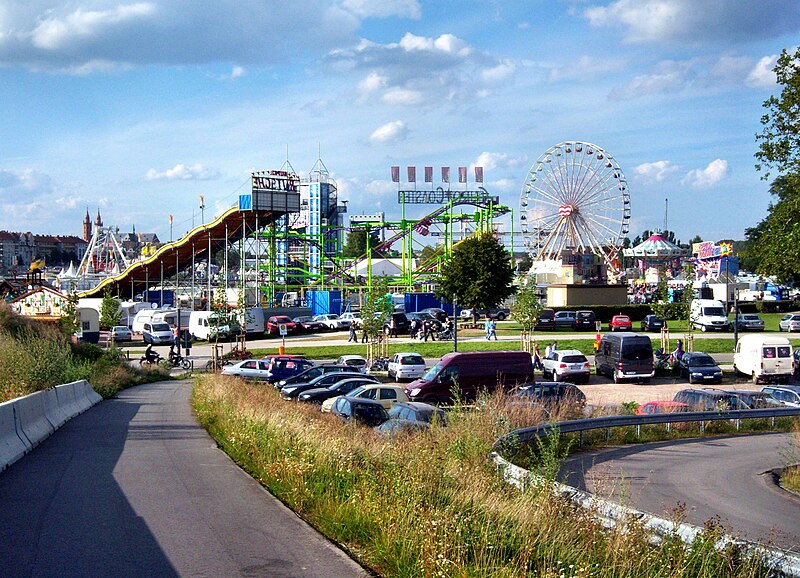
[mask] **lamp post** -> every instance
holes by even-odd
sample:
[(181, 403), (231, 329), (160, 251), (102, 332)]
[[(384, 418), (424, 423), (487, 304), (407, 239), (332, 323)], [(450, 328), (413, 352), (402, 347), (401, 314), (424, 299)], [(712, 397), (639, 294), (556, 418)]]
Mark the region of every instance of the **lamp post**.
[(457, 311), (457, 299), (456, 294), (453, 294), (453, 347), (453, 351), (456, 352), (458, 351), (458, 341), (457, 334), (458, 328), (457, 324), (458, 320)]
[(200, 194), (199, 198), (200, 200), (200, 204), (199, 208), (201, 209), (201, 225), (205, 224), (204, 223), (204, 210), (205, 206), (204, 201), (204, 196)]
[(734, 290), (734, 326), (733, 330), (734, 336), (734, 350), (736, 350), (736, 346), (738, 342), (738, 304), (739, 290), (737, 286)]

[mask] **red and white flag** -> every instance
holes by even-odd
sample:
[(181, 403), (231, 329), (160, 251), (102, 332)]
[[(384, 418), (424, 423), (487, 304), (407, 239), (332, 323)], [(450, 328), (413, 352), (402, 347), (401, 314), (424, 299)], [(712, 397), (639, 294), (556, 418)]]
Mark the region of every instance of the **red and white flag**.
[(467, 167), (458, 167), (459, 179), (459, 183), (466, 183), (467, 181)]
[(407, 168), (407, 172), (408, 182), (416, 182), (416, 167), (412, 166), (408, 166)]
[(478, 183), (483, 183), (483, 167), (476, 166), (475, 168), (474, 166), (475, 176), (475, 181)]
[(424, 179), (426, 183), (432, 183), (433, 181), (433, 167), (431, 166), (425, 166), (424, 169)]
[(400, 167), (398, 166), (392, 166), (391, 169), (391, 174), (392, 182), (399, 183), (399, 173)]
[(442, 182), (447, 183), (451, 182), (450, 181), (450, 167), (441, 167), (442, 181)]

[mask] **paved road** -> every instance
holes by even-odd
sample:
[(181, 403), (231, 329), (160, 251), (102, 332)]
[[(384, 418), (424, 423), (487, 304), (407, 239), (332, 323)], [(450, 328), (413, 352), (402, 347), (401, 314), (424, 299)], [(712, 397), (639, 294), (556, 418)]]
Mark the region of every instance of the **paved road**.
[(340, 577), (367, 576), (366, 572), (292, 513), (231, 462), (192, 417), (188, 399), (192, 383), (184, 381), (150, 384), (123, 391), (117, 399), (105, 401), (69, 422), (34, 451), (0, 475), (0, 564), (3, 576), (199, 576)]
[[(718, 515), (728, 533), (741, 533), (741, 537), (800, 552), (800, 498), (777, 488), (768, 472), (787, 463), (786, 453), (790, 447), (790, 434), (767, 434), (760, 435), (666, 442), (619, 448), (577, 455), (567, 461), (565, 469), (572, 472), (567, 480), (568, 484), (624, 503), (635, 508), (671, 519), (678, 503), (686, 504), (686, 521), (698, 526)], [(800, 458), (795, 449), (794, 462)]]

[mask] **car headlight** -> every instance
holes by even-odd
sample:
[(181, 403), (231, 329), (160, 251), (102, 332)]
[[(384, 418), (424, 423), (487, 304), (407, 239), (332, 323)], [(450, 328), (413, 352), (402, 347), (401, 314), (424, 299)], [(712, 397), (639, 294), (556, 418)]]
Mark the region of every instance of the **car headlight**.
[(690, 374), (694, 377), (701, 377), (703, 376), (702, 372), (693, 372)]
[(419, 388), (413, 388), (411, 391), (411, 396), (416, 396), (420, 393), (421, 389)]
[(282, 391), (288, 394), (292, 393), (298, 389), (295, 387), (285, 387), (281, 389), (283, 390)]

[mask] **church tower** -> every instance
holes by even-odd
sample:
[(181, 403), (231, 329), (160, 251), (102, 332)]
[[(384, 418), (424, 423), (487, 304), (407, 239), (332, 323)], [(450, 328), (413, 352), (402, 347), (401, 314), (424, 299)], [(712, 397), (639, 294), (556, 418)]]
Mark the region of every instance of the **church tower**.
[(89, 242), (92, 236), (92, 226), (89, 213), (87, 209), (83, 223), (83, 240)]
[(97, 214), (94, 225), (100, 229), (103, 225), (102, 219), (101, 218), (99, 208)]

